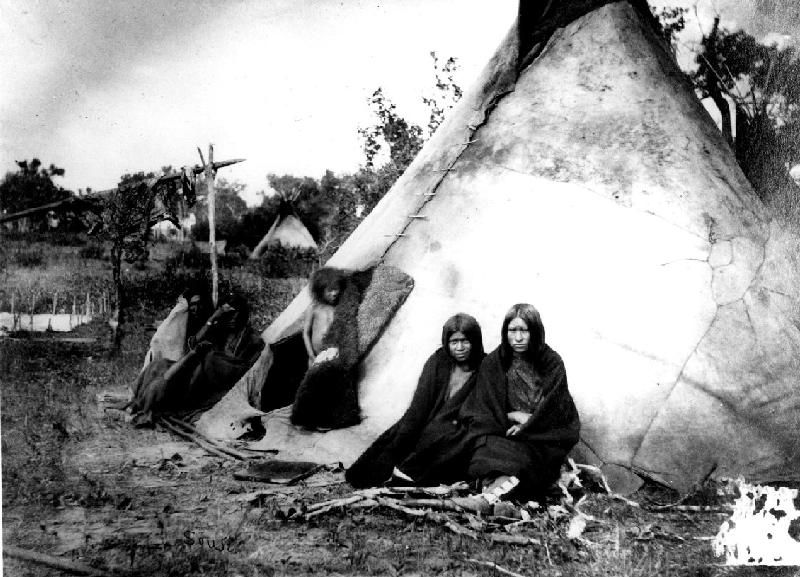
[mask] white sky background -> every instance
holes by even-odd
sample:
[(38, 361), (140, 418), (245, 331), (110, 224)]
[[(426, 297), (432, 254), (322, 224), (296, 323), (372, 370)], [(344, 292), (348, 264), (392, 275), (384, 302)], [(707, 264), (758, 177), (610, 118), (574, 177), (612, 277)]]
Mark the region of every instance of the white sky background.
[[(518, 0), (96, 0), (0, 0), (0, 172), (17, 169), (13, 161), (37, 157), (67, 170), (60, 183), (68, 189), (114, 187), (122, 173), (198, 163), (197, 145), (206, 153), (209, 142), (214, 142), (216, 160), (243, 157), (248, 161), (218, 173), (221, 177), (246, 183), (252, 203), (266, 186), (267, 172), (320, 177), (326, 168), (339, 172), (354, 171), (363, 160), (356, 129), (371, 122), (366, 100), (379, 85), (405, 116), (423, 126), (428, 120), (420, 98), (433, 88), (433, 71), (429, 52), (435, 50), (442, 59), (455, 55), (461, 67), (456, 81), (468, 88), (513, 22)], [(695, 6), (706, 30), (715, 11), (721, 12), (725, 26), (743, 27), (760, 38), (769, 33), (798, 35), (800, 12), (792, 0), (659, 0), (659, 4)], [(701, 25), (690, 21), (684, 40), (689, 43), (699, 38)], [(777, 13), (766, 10), (777, 2)]]

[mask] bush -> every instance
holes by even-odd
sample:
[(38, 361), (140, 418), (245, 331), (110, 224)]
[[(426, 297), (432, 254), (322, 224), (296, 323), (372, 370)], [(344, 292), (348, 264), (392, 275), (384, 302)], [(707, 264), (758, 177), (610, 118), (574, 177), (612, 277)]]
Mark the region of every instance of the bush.
[(3, 230), (2, 235), (3, 241), (15, 241), (29, 243), (44, 243), (56, 246), (82, 246), (86, 244), (86, 235), (82, 232), (58, 230), (52, 231), (48, 230), (44, 231), (34, 230), (23, 231), (15, 230)]
[(79, 251), (79, 256), (83, 259), (87, 259), (104, 260), (105, 250), (102, 244), (93, 243), (83, 247)]
[(255, 272), (265, 277), (272, 278), (308, 277), (318, 264), (317, 250), (311, 249), (302, 249), (291, 247), (285, 247), (278, 245), (270, 246), (262, 257), (255, 261), (250, 261), (250, 268)]
[(184, 269), (177, 270), (173, 267), (168, 267), (163, 271), (150, 271), (134, 273), (124, 280), (126, 297), (131, 308), (137, 306), (143, 311), (152, 312), (171, 307), (182, 293), (190, 284), (194, 284), (199, 281), (206, 282), (210, 286), (205, 271), (191, 271)]
[(41, 266), (45, 263), (45, 256), (43, 250), (39, 249), (24, 249), (17, 252), (15, 256), (15, 260), (16, 264), (22, 267), (27, 267), (29, 268)]
[(194, 243), (188, 250), (183, 250), (165, 260), (165, 268), (168, 270), (175, 270), (183, 268), (201, 269), (210, 267), (209, 256), (201, 251)]
[(77, 232), (64, 231), (50, 232), (49, 235), (43, 235), (50, 243), (56, 246), (85, 246), (87, 242), (85, 235)]

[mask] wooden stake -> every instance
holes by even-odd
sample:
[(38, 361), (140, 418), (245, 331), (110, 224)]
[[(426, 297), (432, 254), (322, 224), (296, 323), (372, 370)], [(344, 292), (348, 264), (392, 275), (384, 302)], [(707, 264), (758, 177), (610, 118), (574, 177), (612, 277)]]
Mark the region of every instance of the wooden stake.
[(54, 316), (57, 312), (58, 296), (58, 292), (57, 290), (54, 294), (53, 298), (52, 313)]
[(205, 166), (205, 179), (207, 188), (208, 200), (209, 242), (209, 247), (211, 263), (212, 283), (212, 296), (213, 306), (216, 307), (218, 303), (218, 276), (216, 246), (215, 221), (215, 192), (214, 173), (213, 144), (209, 144), (209, 155), (208, 162)]

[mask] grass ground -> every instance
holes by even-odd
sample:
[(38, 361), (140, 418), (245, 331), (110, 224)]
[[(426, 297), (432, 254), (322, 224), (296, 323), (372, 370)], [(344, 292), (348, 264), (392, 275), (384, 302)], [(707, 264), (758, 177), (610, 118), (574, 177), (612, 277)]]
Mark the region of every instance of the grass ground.
[[(316, 475), (292, 489), (233, 479), (239, 464), (213, 456), (165, 431), (133, 429), (118, 411), (105, 411), (95, 398), (103, 391), (122, 393), (137, 373), (156, 320), (164, 316), (180, 287), (161, 293), (147, 289), (152, 277), (144, 274), (136, 294), (150, 295), (135, 311), (120, 356), (108, 357), (103, 349), (109, 330), (100, 320), (79, 329), (81, 335), (99, 337), (99, 345), (61, 343), (49, 334), (38, 338), (0, 339), (0, 377), (2, 381), (2, 521), (3, 543), (79, 562), (105, 571), (144, 575), (420, 575), (466, 576), (504, 574), (489, 563), (520, 575), (565, 576), (613, 575), (628, 576), (665, 575), (796, 575), (793, 568), (728, 568), (712, 555), (709, 539), (725, 517), (713, 512), (654, 511), (630, 506), (600, 494), (591, 494), (581, 508), (595, 517), (580, 540), (566, 538), (566, 521), (541, 516), (526, 529), (541, 545), (503, 545), (452, 533), (440, 525), (377, 508), (335, 510), (307, 521), (287, 520), (287, 513), (306, 504), (350, 493), (339, 472)], [(251, 289), (261, 288), (256, 304), (260, 328), (280, 311), (302, 284), (300, 280), (250, 279)], [(53, 575), (55, 570), (6, 556), (3, 560), (5, 575)], [(651, 488), (631, 497), (645, 505), (652, 499), (669, 499)]]

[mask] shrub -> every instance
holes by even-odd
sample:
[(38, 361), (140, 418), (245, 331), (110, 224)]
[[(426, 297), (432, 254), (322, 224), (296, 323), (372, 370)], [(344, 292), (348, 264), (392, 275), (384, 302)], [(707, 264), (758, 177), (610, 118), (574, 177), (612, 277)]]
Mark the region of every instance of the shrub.
[(96, 243), (92, 243), (83, 247), (79, 250), (79, 254), (80, 258), (84, 259), (88, 259), (103, 260), (105, 252), (104, 245)]
[(302, 249), (291, 247), (285, 247), (278, 245), (270, 246), (263, 256), (256, 261), (250, 261), (252, 270), (265, 277), (274, 278), (308, 277), (318, 264), (317, 252), (313, 249)]
[(18, 266), (30, 268), (41, 266), (45, 263), (45, 256), (43, 250), (37, 248), (35, 249), (24, 249), (17, 252), (15, 256), (15, 261)]
[(84, 235), (78, 232), (64, 231), (49, 232), (49, 238), (44, 235), (46, 240), (51, 244), (58, 246), (84, 246), (88, 243)]
[(165, 260), (165, 268), (168, 270), (176, 270), (182, 268), (206, 268), (210, 267), (208, 255), (204, 253), (194, 244), (187, 250), (183, 250)]

